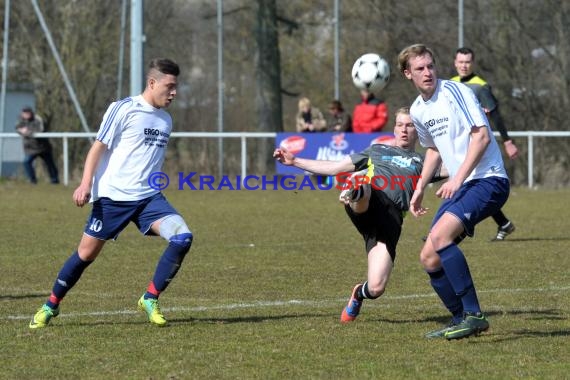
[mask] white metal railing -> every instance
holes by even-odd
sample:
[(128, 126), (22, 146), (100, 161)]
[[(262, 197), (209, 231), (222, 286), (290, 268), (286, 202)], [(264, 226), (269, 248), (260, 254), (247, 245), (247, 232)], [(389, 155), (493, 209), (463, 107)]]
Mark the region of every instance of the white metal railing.
[[(224, 132), (220, 133), (214, 132), (173, 132), (170, 137), (177, 138), (239, 138), (241, 141), (241, 175), (244, 179), (247, 175), (247, 139), (254, 138), (275, 138), (278, 133), (272, 132)], [(534, 137), (570, 137), (570, 131), (513, 131), (508, 134), (513, 137), (524, 137), (528, 139), (528, 188), (534, 188)], [(63, 145), (63, 181), (64, 185), (68, 185), (69, 181), (69, 154), (68, 149), (69, 139), (82, 138), (94, 138), (97, 133), (75, 132), (49, 132), (35, 134), (36, 137), (53, 138), (61, 138)], [(2, 146), (4, 138), (14, 139), (22, 137), (16, 133), (0, 133), (0, 147)], [(500, 136), (496, 131), (494, 136)]]

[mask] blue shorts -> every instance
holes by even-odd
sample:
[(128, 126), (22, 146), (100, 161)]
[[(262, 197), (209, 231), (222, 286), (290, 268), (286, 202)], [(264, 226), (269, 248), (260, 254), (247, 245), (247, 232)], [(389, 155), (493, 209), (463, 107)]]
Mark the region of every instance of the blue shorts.
[(92, 207), (92, 211), (86, 222), (84, 233), (95, 238), (102, 240), (116, 239), (120, 233), (131, 221), (135, 223), (139, 230), (146, 235), (155, 235), (150, 229), (152, 224), (158, 220), (170, 215), (179, 214), (168, 202), (162, 193), (158, 193), (142, 200), (134, 201), (114, 201), (108, 198), (101, 198), (94, 202)]
[(505, 203), (508, 197), (510, 189), (509, 179), (500, 177), (487, 177), (489, 178), (475, 179), (463, 184), (453, 197), (443, 201), (432, 222), (432, 228), (445, 212), (450, 213), (457, 217), (464, 224), (465, 232), (468, 236), (473, 236), (475, 225), (498, 212)]

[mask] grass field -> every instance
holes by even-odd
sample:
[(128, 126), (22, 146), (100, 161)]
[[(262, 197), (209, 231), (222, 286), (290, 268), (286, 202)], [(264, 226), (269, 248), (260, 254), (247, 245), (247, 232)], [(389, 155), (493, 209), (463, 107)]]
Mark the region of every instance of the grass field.
[[(476, 237), (463, 243), (483, 306), (490, 318), (491, 330), (480, 337), (451, 342), (425, 340), (422, 334), (448, 321), (448, 315), (433, 292), (419, 264), (417, 255), (430, 220), (407, 217), (393, 275), (385, 297), (365, 304), (356, 323), (341, 326), (339, 316), (353, 285), (365, 276), (366, 260), (361, 239), (336, 201), (336, 191), (166, 191), (168, 198), (187, 219), (195, 235), (194, 245), (175, 281), (161, 298), (163, 310), (171, 325), (162, 329), (151, 326), (136, 309), (136, 302), (146, 287), (165, 244), (160, 239), (141, 237), (134, 226), (129, 226), (116, 242), (109, 243), (95, 264), (90, 267), (62, 304), (62, 314), (45, 330), (29, 331), (29, 318), (46, 299), (58, 269), (76, 246), (89, 210), (71, 206), (71, 188), (5, 182), (0, 184), (1, 226), (0, 267), (0, 338), (1, 378), (24, 379), (130, 378), (135, 379), (266, 379), (277, 378), (496, 379), (519, 378), (556, 379), (570, 378), (570, 219), (564, 209), (570, 200), (570, 190), (550, 191), (514, 190), (505, 210), (519, 228), (505, 243), (489, 243), (496, 229), (491, 220), (480, 224)], [(431, 193), (428, 200), (433, 212), (438, 204)]]

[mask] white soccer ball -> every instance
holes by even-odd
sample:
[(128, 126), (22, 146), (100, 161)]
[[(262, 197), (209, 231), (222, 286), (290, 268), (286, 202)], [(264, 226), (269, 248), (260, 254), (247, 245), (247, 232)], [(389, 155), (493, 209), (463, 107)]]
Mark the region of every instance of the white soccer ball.
[(379, 55), (374, 53), (369, 53), (363, 55), (357, 59), (352, 68), (352, 77), (354, 85), (361, 90), (366, 90), (370, 92), (379, 91), (383, 89), (388, 83), (390, 76), (390, 67), (387, 61)]

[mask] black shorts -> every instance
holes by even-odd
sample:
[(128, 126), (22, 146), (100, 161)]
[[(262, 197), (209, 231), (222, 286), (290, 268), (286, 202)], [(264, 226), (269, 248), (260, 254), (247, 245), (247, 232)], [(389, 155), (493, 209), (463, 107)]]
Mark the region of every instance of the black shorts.
[(403, 214), (387, 196), (382, 191), (372, 189), (369, 206), (366, 212), (361, 214), (355, 214), (348, 204), (345, 207), (346, 211), (351, 220), (364, 239), (366, 251), (368, 253), (380, 242), (384, 243), (393, 261), (395, 260), (396, 252), (396, 248), (401, 232), (403, 220)]

